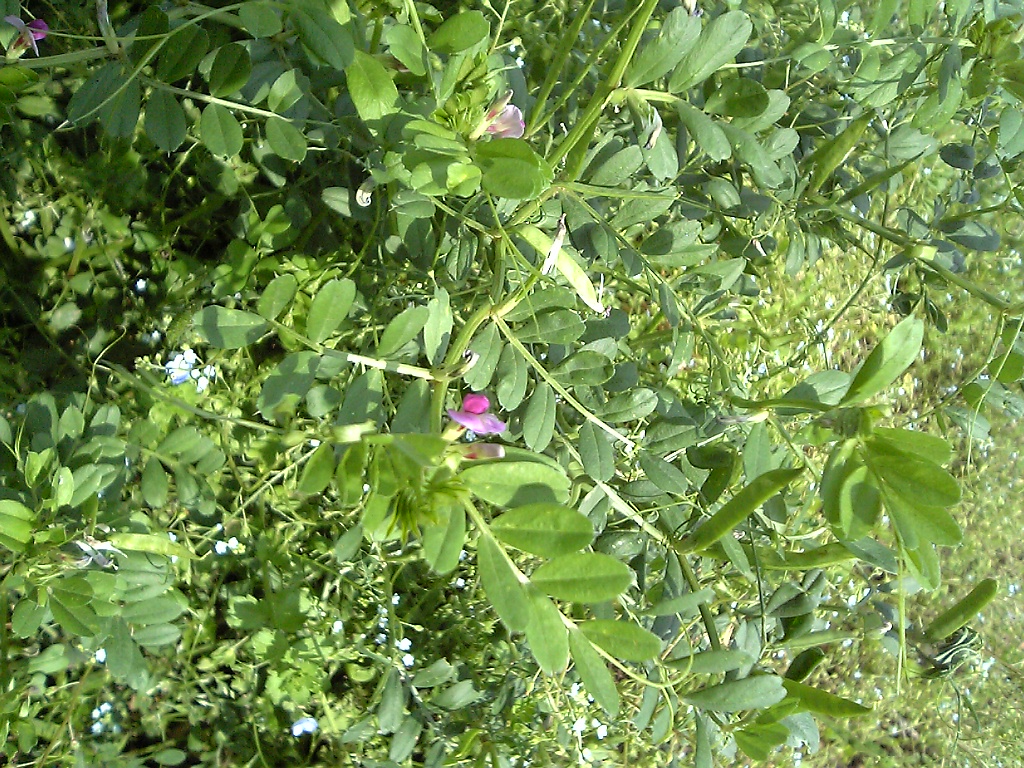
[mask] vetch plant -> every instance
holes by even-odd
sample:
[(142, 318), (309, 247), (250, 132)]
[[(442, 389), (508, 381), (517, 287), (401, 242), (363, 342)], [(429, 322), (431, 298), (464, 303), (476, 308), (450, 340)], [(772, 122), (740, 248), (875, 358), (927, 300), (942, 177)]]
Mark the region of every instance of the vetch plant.
[[(64, 14), (58, 56), (22, 56), (46, 30), (34, 21), (0, 29), (16, 55), (0, 73), (0, 143), (14, 173), (1, 190), (17, 282), (0, 280), (9, 376), (0, 385), (0, 578), (5, 680), (0, 696), (0, 762), (340, 765), (357, 753), (367, 764), (561, 764), (629, 758), (640, 765), (783, 760), (791, 748), (809, 765), (815, 748), (873, 714), (840, 664), (863, 647), (895, 687), (921, 684), (910, 648), (924, 647), (954, 679), (969, 672), (975, 618), (997, 591), (990, 581), (949, 609), (940, 562), (964, 537), (959, 469), (978, 465), (993, 408), (1024, 414), (1024, 327), (1014, 227), (1024, 148), (1018, 4), (904, 3), (896, 15), (856, 2), (807, 14), (792, 4), (636, 4), (466, 3), (248, 2), (221, 6), (120, 4), (114, 20)], [(97, 691), (126, 691), (122, 739), (89, 738)], [(945, 349), (973, 350), (951, 368)], [(817, 733), (821, 713), (843, 726)], [(108, 649), (101, 666), (81, 650)]]

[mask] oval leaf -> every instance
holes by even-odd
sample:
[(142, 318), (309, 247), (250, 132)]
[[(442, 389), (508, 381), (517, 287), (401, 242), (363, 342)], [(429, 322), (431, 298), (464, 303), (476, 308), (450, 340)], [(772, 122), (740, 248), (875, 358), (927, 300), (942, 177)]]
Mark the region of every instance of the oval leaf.
[(199, 331), (212, 346), (225, 349), (241, 348), (255, 342), (266, 332), (268, 324), (265, 319), (253, 313), (216, 306), (208, 306), (193, 315), (192, 321)]
[(896, 326), (872, 351), (857, 371), (841, 404), (848, 405), (864, 401), (887, 388), (911, 365), (920, 353), (924, 331), (924, 322), (915, 317), (907, 317)]
[(629, 587), (633, 580), (633, 573), (625, 564), (608, 555), (597, 553), (576, 553), (558, 557), (539, 567), (531, 576), (531, 581), (550, 596), (567, 601), (586, 603), (597, 603), (614, 599)]
[(589, 545), (594, 536), (592, 524), (587, 517), (569, 508), (557, 504), (541, 503), (516, 508), (500, 516), (491, 523), (491, 530), (499, 539), (518, 549), (548, 558), (575, 552)]
[(733, 712), (752, 709), (763, 709), (777, 703), (786, 697), (786, 690), (780, 677), (773, 675), (760, 675), (736, 680), (729, 681), (692, 692), (681, 697), (683, 701), (698, 708), (717, 712)]
[(579, 624), (579, 629), (590, 641), (602, 648), (616, 658), (628, 661), (642, 662), (653, 658), (661, 652), (662, 642), (657, 636), (630, 621), (608, 620), (593, 620)]

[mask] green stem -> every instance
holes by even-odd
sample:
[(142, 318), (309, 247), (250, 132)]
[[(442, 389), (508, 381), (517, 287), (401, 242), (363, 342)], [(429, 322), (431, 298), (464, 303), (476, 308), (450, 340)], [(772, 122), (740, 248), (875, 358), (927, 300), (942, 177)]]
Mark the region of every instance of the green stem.
[[(700, 602), (698, 606), (712, 650), (721, 650), (721, 644), (716, 628), (713, 614), (705, 602)], [(691, 566), (685, 556), (677, 555), (677, 560), (684, 576), (692, 593), (700, 592), (700, 585)]]
[(543, 380), (547, 383), (572, 407), (588, 421), (604, 431), (617, 441), (623, 443), (630, 452), (634, 451), (637, 445), (634, 441), (622, 434), (599, 418), (577, 400), (553, 377), (547, 371), (515, 336), (501, 317), (494, 317), (495, 322), (506, 339), (524, 358)]
[(552, 61), (548, 65), (548, 71), (546, 79), (537, 95), (535, 104), (533, 108), (530, 121), (525, 132), (526, 137), (532, 135), (542, 123), (540, 118), (545, 104), (558, 81), (560, 75), (567, 59), (577, 43), (578, 36), (582, 29), (585, 22), (589, 19), (595, 0), (588, 0), (585, 7), (578, 9), (574, 20), (560, 42), (559, 46)]
[[(569, 134), (560, 144), (548, 161), (552, 167), (556, 167), (581, 142), (588, 144), (598, 121), (613, 92), (619, 87), (622, 77), (634, 54), (642, 36), (658, 3), (658, 0), (644, 0), (633, 21), (633, 25), (620, 53), (591, 100), (583, 114)], [(568, 169), (568, 180), (575, 180), (573, 169)]]

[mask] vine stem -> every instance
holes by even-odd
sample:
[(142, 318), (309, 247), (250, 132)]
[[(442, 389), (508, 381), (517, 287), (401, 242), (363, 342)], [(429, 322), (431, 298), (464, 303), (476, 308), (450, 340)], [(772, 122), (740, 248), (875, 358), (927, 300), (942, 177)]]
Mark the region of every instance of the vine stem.
[(549, 384), (562, 398), (588, 421), (604, 431), (617, 441), (623, 443), (630, 452), (636, 451), (637, 443), (624, 435), (599, 418), (572, 396), (540, 363), (514, 334), (501, 317), (495, 317), (494, 321), (505, 338), (524, 358), (545, 382)]

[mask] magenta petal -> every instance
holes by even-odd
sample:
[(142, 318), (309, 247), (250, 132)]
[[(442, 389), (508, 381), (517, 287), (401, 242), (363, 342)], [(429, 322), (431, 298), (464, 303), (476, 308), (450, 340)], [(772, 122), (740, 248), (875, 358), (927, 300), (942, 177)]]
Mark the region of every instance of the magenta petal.
[(522, 113), (518, 108), (513, 105), (507, 105), (493, 122), (486, 128), (487, 132), (497, 138), (519, 138), (523, 136), (525, 129), (525, 125)]
[(472, 414), (483, 414), (489, 409), (490, 405), (489, 400), (486, 395), (480, 394), (469, 394), (464, 397), (462, 407), (462, 411)]
[(472, 460), (502, 459), (505, 455), (505, 451), (503, 446), (499, 444), (487, 443), (477, 443), (467, 447), (464, 454), (465, 458)]
[(468, 413), (464, 411), (457, 411), (449, 409), (448, 414), (453, 421), (479, 435), (497, 434), (505, 431), (506, 425), (491, 414), (486, 413), (480, 414)]
[(40, 40), (45, 39), (49, 30), (47, 23), (41, 19), (36, 19), (29, 22), (25, 27), (30, 28), (32, 37), (36, 40)]

